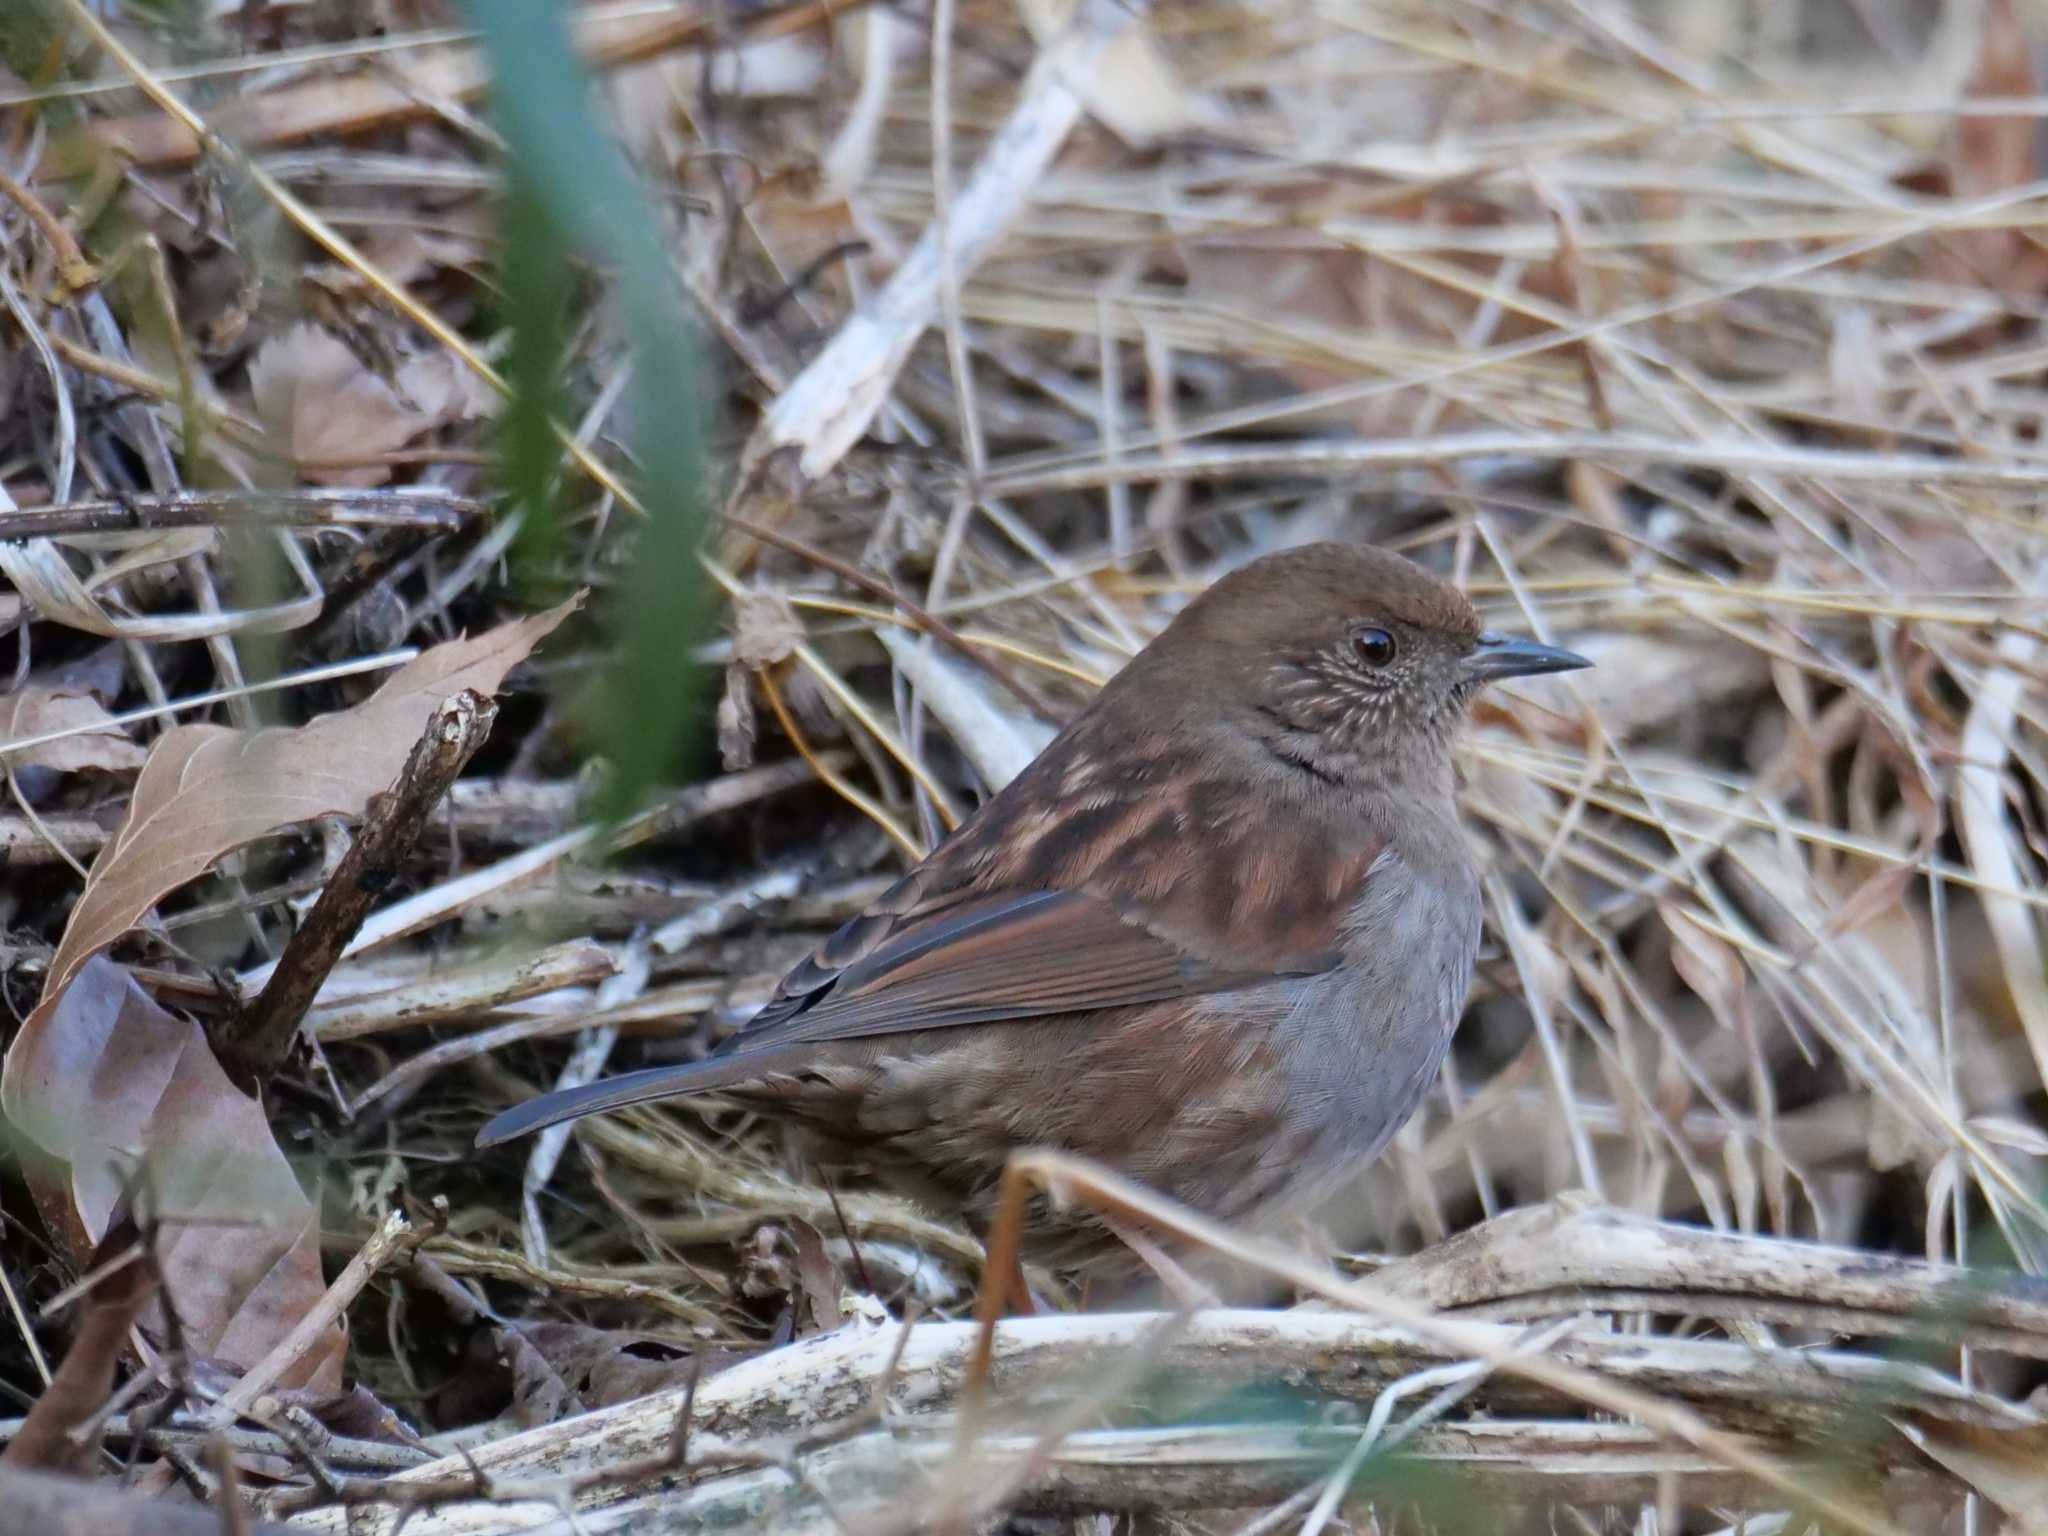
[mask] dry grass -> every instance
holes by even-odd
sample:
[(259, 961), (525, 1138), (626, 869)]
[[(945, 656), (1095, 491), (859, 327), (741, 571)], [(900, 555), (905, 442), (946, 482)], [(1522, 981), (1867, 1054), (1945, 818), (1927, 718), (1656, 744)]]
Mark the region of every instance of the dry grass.
[[(315, 1015), (325, 1056), (295, 1065), (270, 1102), (282, 1146), (321, 1173), (334, 1272), (387, 1212), (447, 1201), (446, 1226), (354, 1302), (352, 1372), (427, 1432), (513, 1428), (658, 1385), (682, 1394), (686, 1355), (815, 1333), (863, 1283), (840, 1220), (889, 1311), (697, 1387), (709, 1406), (700, 1517), (806, 1530), (973, 1504), (947, 1484), (961, 1332), (889, 1360), (890, 1316), (967, 1317), (980, 1244), (939, 1215), (862, 1187), (831, 1198), (735, 1111), (635, 1112), (479, 1161), (466, 1148), (484, 1111), (552, 1080), (716, 1032), (1043, 741), (1045, 730), (1216, 572), (1277, 545), (1328, 536), (1391, 544), (1460, 579), (1494, 623), (1570, 643), (1599, 668), (1496, 698), (1463, 757), (1465, 811), (1491, 871), (1482, 976), (1440, 1092), (1328, 1222), (1369, 1268), (1562, 1192), (1722, 1232), (2038, 1274), (2048, 1257), (2048, 527), (2041, 521), (2048, 198), (2031, 51), (2048, 45), (2048, 11), (2011, 3), (1194, 3), (1137, 10), (959, 0), (940, 120), (925, 9), (749, 11), (747, 46), (715, 48), (692, 7), (593, 5), (587, 25), (621, 135), (661, 199), (679, 278), (724, 369), (713, 420), (733, 523), (707, 541), (733, 622), (697, 661), (725, 675), (728, 770), (594, 863), (574, 692), (607, 655), (600, 629), (569, 630), (515, 677), (495, 738)], [(389, 654), (523, 611), (534, 591), (617, 583), (637, 533), (617, 408), (624, 349), (594, 276), (576, 292), (558, 547), (506, 578), (517, 525), (492, 502), (490, 407), (463, 374), (504, 360), (493, 309), (492, 162), (472, 45), (437, 8), (363, 3), (164, 31), (116, 18), (143, 74), (254, 155), (253, 178), (203, 159), (111, 59), (87, 52), (79, 7), (0, 29), (16, 79), (0, 82), (0, 498), (46, 521), (0, 528), (23, 685), (95, 690), (144, 743), (167, 716), (297, 720), (353, 697)], [(1364, 1382), (1464, 1383), (1421, 1436), (1433, 1481), (1358, 1483), (1352, 1529), (1458, 1529), (1456, 1477), (1513, 1464), (1486, 1516), (1511, 1529), (1801, 1530), (1801, 1506), (1914, 1531), (2000, 1517), (1996, 1464), (2033, 1462), (2042, 1318), (1982, 1324), (1933, 1278), (1896, 1307), (1850, 1291), (1857, 1254), (1773, 1291), (1770, 1247), (1717, 1290), (1718, 1247), (1657, 1270), (1609, 1231), (1515, 1290), (1383, 1289), (1517, 1325), (1580, 1308), (1608, 1321), (1553, 1335), (1508, 1326), (1469, 1348), (1398, 1331)], [(1231, 1313), (1202, 1347), (1057, 1332), (1011, 1409), (1130, 1397), (1105, 1362), (1177, 1349), (1176, 1398), (1143, 1423), (1074, 1418), (1066, 1451), (1018, 1428), (1004, 1476), (1062, 1512), (1140, 1502), (1190, 1530), (1316, 1529), (1356, 1433), (1305, 1453), (1271, 1409), (1223, 1391), (1272, 1340)], [(131, 951), (168, 1001), (208, 1008), (207, 964), (258, 975), (341, 846), (318, 828), (211, 877)], [(6, 814), (9, 992), (22, 1012), (124, 788), (119, 775), (31, 766), (15, 754)], [(1926, 1346), (1913, 1400), (1843, 1385), (1834, 1406), (1877, 1410), (1823, 1456), (1772, 1369), (1823, 1343), (1853, 1363), (1902, 1333)], [(32, 1314), (62, 1280), (9, 1189), (0, 1386), (32, 1398), (64, 1331)], [(340, 339), (384, 393), (310, 394), (303, 421), (250, 393), (251, 357), (308, 320)], [(1518, 1348), (1642, 1394), (1636, 1408), (1505, 1381)], [(862, 1389), (794, 1411), (803, 1362), (863, 1331)], [(1636, 1335), (1680, 1353), (1630, 1374), (1598, 1353)], [(575, 1465), (664, 1455), (658, 1426)], [(80, 178), (93, 135), (137, 157)], [(1539, 1426), (1507, 1451), (1478, 1443), (1496, 1419)], [(1714, 1430), (1711, 1448), (1655, 1418), (1659, 1403)], [(1736, 1438), (1791, 1481), (1729, 1468)], [(1171, 1444), (1221, 1413), (1238, 1441)], [(51, 35), (81, 87), (45, 88)], [(1320, 1386), (1369, 1420), (1373, 1394)]]

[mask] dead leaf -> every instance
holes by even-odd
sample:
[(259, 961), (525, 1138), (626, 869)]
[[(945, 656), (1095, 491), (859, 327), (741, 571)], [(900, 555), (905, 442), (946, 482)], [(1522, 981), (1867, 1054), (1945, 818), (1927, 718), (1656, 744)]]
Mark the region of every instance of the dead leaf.
[(1967, 1123), (1972, 1132), (1987, 1141), (2036, 1157), (2048, 1157), (2048, 1132), (2035, 1125), (2009, 1116), (1980, 1115), (1971, 1117)]
[(432, 418), (435, 425), (445, 425), (495, 414), (502, 398), (473, 371), (448, 352), (419, 353), (400, 366), (395, 379), (399, 391), (415, 407)]
[[(717, 1347), (640, 1332), (599, 1328), (572, 1322), (541, 1321), (512, 1324), (500, 1331), (499, 1344), (512, 1365), (514, 1416), (527, 1425), (553, 1422), (566, 1414), (608, 1406), (686, 1384), (695, 1375), (706, 1378), (741, 1358)], [(525, 1348), (507, 1348), (515, 1336)]]
[[(1956, 177), (1958, 194), (1968, 199), (2032, 183), (2038, 176), (2034, 116), (2021, 112), (2010, 116), (1962, 115), (1956, 122)], [(1964, 93), (1970, 98), (2031, 97), (2038, 91), (2031, 41), (2012, 0), (1990, 0), (1983, 12), (1979, 56)]]
[(1737, 1029), (1747, 1037), (1751, 1026), (1747, 993), (1747, 972), (1737, 949), (1702, 926), (1683, 907), (1670, 903), (1659, 903), (1659, 912), (1672, 939), (1671, 964), (1681, 979), (1703, 1001), (1721, 1026)]
[(806, 637), (806, 630), (792, 603), (781, 593), (763, 591), (739, 594), (732, 601), (733, 661), (726, 669), (725, 683), (716, 714), (717, 736), (723, 765), (730, 771), (752, 765), (757, 733), (751, 672), (778, 665), (789, 658)]
[[(0, 1466), (29, 1467), (81, 1475), (89, 1474), (99, 1455), (99, 1436), (78, 1434), (94, 1421), (113, 1390), (117, 1365), (127, 1351), (129, 1331), (159, 1282), (156, 1267), (146, 1252), (108, 1270), (83, 1297), (77, 1329), (60, 1366), (10, 1442), (0, 1449)], [(124, 1219), (109, 1231), (107, 1239), (94, 1251), (89, 1268), (97, 1269), (137, 1247), (143, 1241), (133, 1222)]]
[[(441, 417), (407, 404), (390, 384), (367, 369), (340, 339), (309, 323), (302, 323), (262, 344), (249, 365), (250, 388), (266, 430), (278, 449), (303, 465), (323, 461), (357, 460), (397, 450), (439, 424)], [(304, 468), (304, 478), (319, 485), (360, 487), (379, 485), (391, 477), (388, 467), (367, 464), (344, 468)]]
[(279, 1390), (266, 1394), (283, 1409), (310, 1416), (331, 1434), (358, 1439), (410, 1446), (425, 1450), (425, 1444), (394, 1411), (359, 1381), (339, 1393), (317, 1393), (299, 1389)]
[[(361, 704), (295, 728), (247, 732), (214, 725), (181, 726), (158, 740), (142, 768), (125, 820), (96, 860), (52, 961), (44, 994), (0, 1065), (0, 1111), (40, 1152), (36, 1195), (52, 1228), (78, 1256), (106, 1228), (125, 1180), (138, 1164), (168, 1227), (161, 1253), (167, 1292), (198, 1351), (245, 1366), (275, 1344), (323, 1291), (315, 1216), (269, 1130), (261, 1106), (230, 1083), (197, 1028), (160, 1009), (101, 953), (166, 895), (232, 850), (286, 825), (329, 815), (360, 815), (369, 797), (390, 787), (437, 704), (465, 687), (487, 695), (581, 599), (547, 612), (426, 651)], [(282, 1384), (338, 1387), (342, 1340), (338, 1331), (330, 1349), (315, 1349)]]
[(841, 1313), (842, 1294), (839, 1274), (828, 1253), (822, 1234), (808, 1222), (793, 1217), (789, 1225), (796, 1247), (796, 1274), (809, 1309), (812, 1331), (829, 1332), (839, 1327), (844, 1320)]
[[(84, 1252), (113, 1217), (139, 1163), (150, 1216), (163, 1224), (158, 1249), (165, 1293), (196, 1355), (244, 1370), (267, 1352), (325, 1290), (314, 1210), (273, 1136), (261, 1105), (229, 1082), (196, 1023), (179, 1019), (155, 1003), (119, 965), (96, 955), (30, 1021), (41, 1026), (28, 1053), (18, 1044), (7, 1060), (6, 1113), (19, 1129), (69, 1170), (61, 1192), (38, 1185), (44, 1218), (74, 1252)], [(346, 1337), (339, 1327), (286, 1373), (282, 1385), (338, 1389)]]
[(1898, 1426), (1930, 1457), (2016, 1521), (2010, 1528), (2014, 1536), (2048, 1536), (2048, 1426), (1993, 1427), (1960, 1423), (1902, 1423)]
[[(1080, 88), (1087, 110), (1128, 145), (1142, 147), (1202, 121), (1205, 114), (1180, 81), (1148, 28), (1134, 27), (1112, 42)], [(1040, 48), (1052, 47), (1073, 23), (1078, 7), (1073, 0), (1018, 0), (1022, 19)]]
[(751, 674), (744, 668), (734, 665), (726, 667), (724, 686), (716, 712), (716, 732), (722, 765), (728, 773), (751, 767), (754, 761), (758, 724), (753, 699)]
[[(44, 1007), (89, 956), (123, 936), (161, 897), (204, 872), (224, 853), (280, 828), (328, 815), (359, 815), (368, 797), (390, 786), (437, 704), (465, 688), (492, 696), (506, 673), (577, 606), (579, 599), (478, 636), (433, 647), (403, 668), (367, 701), (296, 728), (247, 732), (217, 725), (184, 725), (163, 735), (150, 751), (123, 821), (94, 864), (52, 962)], [(39, 1026), (33, 1014), (13, 1049), (31, 1044)]]
[(758, 669), (777, 664), (787, 659), (806, 638), (806, 631), (792, 604), (780, 593), (763, 591), (737, 594), (732, 601), (733, 656), (738, 665)]
[(88, 770), (114, 772), (139, 769), (148, 753), (141, 745), (131, 740), (97, 701), (87, 694), (30, 686), (0, 698), (0, 746), (60, 731), (75, 732), (59, 739), (5, 752), (14, 768), (39, 767), (67, 773)]
[[(360, 242), (366, 264), (400, 286), (410, 287), (431, 277), (438, 270), (470, 271), (482, 264), (484, 245), (480, 230), (473, 234), (464, 229), (469, 222), (459, 210), (444, 210), (448, 226), (435, 234), (405, 226), (369, 231)], [(373, 299), (373, 290), (359, 271), (338, 263), (310, 264), (302, 270), (302, 280), (340, 298), (356, 303)]]
[[(2035, 116), (2022, 112), (2010, 116), (1966, 115), (1957, 120), (1950, 178), (1955, 196), (1966, 201), (2031, 184), (2039, 178)], [(2012, 0), (1990, 0), (1983, 10), (1977, 62), (1964, 91), (1971, 98), (2030, 98), (2039, 91), (2030, 38)], [(2048, 259), (2025, 231), (2007, 229), (1961, 230), (1951, 237), (1965, 265), (1957, 280), (1993, 286), (2009, 293), (2036, 294), (2048, 280)]]

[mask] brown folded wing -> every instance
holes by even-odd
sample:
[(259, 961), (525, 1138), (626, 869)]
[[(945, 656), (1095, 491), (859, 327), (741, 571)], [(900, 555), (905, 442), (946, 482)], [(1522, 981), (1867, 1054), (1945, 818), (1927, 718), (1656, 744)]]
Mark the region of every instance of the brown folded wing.
[(839, 971), (808, 960), (793, 973), (777, 997), (727, 1048), (737, 1051), (1116, 1007), (1216, 991), (1262, 979), (1266, 973), (1215, 964), (1192, 954), (1084, 891), (1017, 893), (959, 901), (937, 912), (894, 924), (886, 938)]
[(1114, 751), (1128, 766), (1116, 791), (1098, 793), (1087, 766), (1113, 754), (1071, 735), (1060, 740), (920, 867), (793, 969), (759, 1016), (723, 1047), (723, 1053), (1125, 1006), (1234, 988), (1279, 976), (1317, 974), (1337, 964), (1344, 923), (1387, 841), (1364, 828), (1340, 836), (1328, 816), (1277, 821), (1246, 814), (1256, 797), (1242, 784), (1175, 774), (1125, 745)]

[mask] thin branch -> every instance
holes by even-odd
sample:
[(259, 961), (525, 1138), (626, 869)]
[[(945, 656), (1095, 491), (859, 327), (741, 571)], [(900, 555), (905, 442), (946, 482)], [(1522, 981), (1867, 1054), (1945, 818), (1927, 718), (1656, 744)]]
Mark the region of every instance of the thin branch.
[(431, 489), (409, 488), (379, 490), (300, 488), (289, 490), (221, 490), (129, 495), (116, 500), (76, 502), (0, 513), (0, 542), (186, 527), (291, 527), (345, 529), (395, 528), (424, 533), (455, 533), (486, 512), (487, 504), (473, 498)]
[(497, 714), (493, 703), (467, 688), (440, 703), (391, 790), (371, 800), (356, 837), (325, 889), (286, 947), (258, 997), (243, 1010), (220, 1021), (211, 1040), (223, 1064), (249, 1086), (261, 1086), (289, 1056), (302, 1021), (324, 981), (417, 845), (433, 810), (461, 770), (486, 739)]

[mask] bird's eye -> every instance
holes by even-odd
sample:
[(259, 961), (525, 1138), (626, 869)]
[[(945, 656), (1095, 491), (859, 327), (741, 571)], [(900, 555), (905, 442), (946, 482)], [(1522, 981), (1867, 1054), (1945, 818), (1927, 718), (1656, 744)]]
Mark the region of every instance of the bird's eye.
[(1396, 644), (1394, 638), (1388, 631), (1377, 627), (1365, 627), (1354, 631), (1352, 638), (1353, 648), (1359, 660), (1368, 667), (1380, 668), (1389, 664), (1396, 655)]

